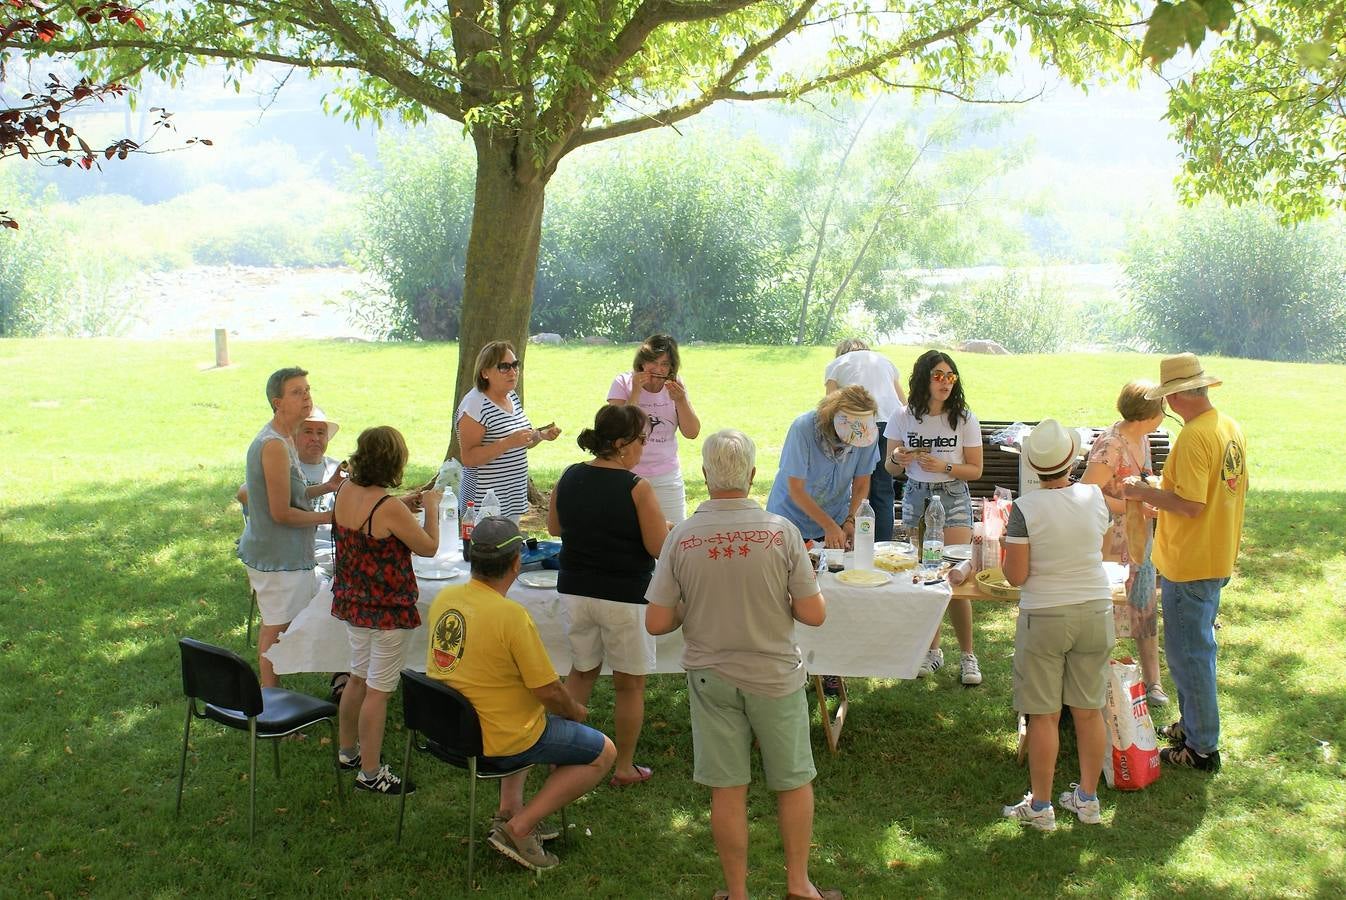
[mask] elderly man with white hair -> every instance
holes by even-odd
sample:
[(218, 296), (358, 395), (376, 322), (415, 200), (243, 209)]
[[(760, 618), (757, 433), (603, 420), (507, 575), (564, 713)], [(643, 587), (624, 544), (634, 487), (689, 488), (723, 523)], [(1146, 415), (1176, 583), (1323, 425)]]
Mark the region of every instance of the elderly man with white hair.
[(815, 626), (823, 623), (826, 611), (798, 528), (786, 518), (766, 511), (748, 496), (755, 472), (755, 447), (745, 433), (724, 429), (709, 437), (702, 446), (703, 470), (710, 498), (668, 534), (647, 593), (646, 628), (656, 635), (683, 628), (694, 751), (694, 780), (711, 788), (711, 825), (727, 887), (714, 896), (734, 900), (747, 898), (747, 802), (753, 740), (758, 741), (767, 786), (777, 794), (778, 824), (785, 856), (788, 900), (842, 897), (840, 890), (818, 891), (808, 876), (808, 858), (814, 811), (812, 783), (816, 775), (809, 736), (808, 708), (804, 690), (806, 676), (793, 628), (796, 621)]

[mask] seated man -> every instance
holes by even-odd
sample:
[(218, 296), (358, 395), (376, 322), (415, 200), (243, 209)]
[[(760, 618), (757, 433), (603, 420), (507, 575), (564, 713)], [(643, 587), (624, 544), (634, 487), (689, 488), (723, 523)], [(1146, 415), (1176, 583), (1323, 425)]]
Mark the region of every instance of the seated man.
[(488, 842), (503, 854), (535, 872), (559, 864), (556, 856), (544, 850), (540, 840), (558, 833), (538, 824), (546, 816), (592, 789), (612, 768), (616, 753), (614, 743), (600, 732), (581, 724), (589, 712), (566, 692), (554, 670), (533, 621), (523, 607), (504, 596), (519, 573), (524, 540), (514, 522), (502, 517), (489, 517), (476, 524), (470, 547), (471, 579), (467, 584), (447, 587), (434, 600), (429, 615), (430, 639), (426, 673), (457, 689), (472, 703), (480, 718), (484, 752), (494, 766), (504, 768), (529, 764), (550, 764), (556, 766), (540, 789), (526, 805), (523, 798), (527, 770), (501, 780), (500, 804)]
[(753, 737), (758, 740), (767, 786), (777, 794), (778, 825), (785, 855), (788, 900), (841, 899), (840, 890), (819, 891), (810, 880), (807, 867), (813, 820), (812, 781), (816, 775), (811, 748), (803, 662), (794, 637), (794, 621), (816, 626), (824, 622), (826, 609), (798, 528), (785, 518), (765, 511), (748, 495), (755, 472), (755, 446), (743, 432), (725, 429), (708, 438), (702, 448), (704, 474), (710, 498), (668, 535), (647, 593), (646, 629), (657, 636), (683, 627), (694, 750), (694, 780), (711, 788), (711, 827), (727, 887), (715, 897), (746, 899), (748, 826), (746, 805)]
[[(314, 498), (313, 507), (314, 511), (328, 511), (332, 504), (332, 488), (327, 486), (341, 462), (325, 454), (330, 442), (339, 430), (339, 424), (333, 420), (328, 419), (320, 408), (314, 406), (310, 415), (302, 424), (294, 436), (294, 442), (302, 473), (310, 488), (308, 496)], [(243, 485), (239, 488), (236, 499), (240, 502), (246, 515), (248, 503), (247, 487)], [(330, 527), (328, 525), (326, 543), (330, 545)], [(314, 493), (314, 487), (325, 487), (322, 492)]]

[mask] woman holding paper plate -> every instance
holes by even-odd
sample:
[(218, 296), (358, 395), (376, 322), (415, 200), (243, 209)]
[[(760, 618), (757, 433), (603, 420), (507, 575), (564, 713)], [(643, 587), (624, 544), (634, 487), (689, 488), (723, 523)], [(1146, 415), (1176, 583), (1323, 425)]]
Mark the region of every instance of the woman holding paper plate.
[(616, 760), (611, 784), (618, 787), (648, 781), (653, 770), (634, 764), (634, 753), (643, 725), (645, 676), (656, 667), (655, 639), (644, 629), (645, 592), (669, 528), (651, 483), (631, 471), (639, 464), (647, 442), (648, 416), (639, 406), (607, 405), (598, 410), (592, 427), (581, 431), (576, 443), (595, 458), (567, 467), (552, 492), (548, 512), (548, 531), (562, 538), (557, 586), (565, 614), (573, 664), (564, 686), (573, 699), (585, 707), (605, 661), (613, 671)]
[[(968, 407), (955, 362), (945, 353), (931, 349), (916, 359), (908, 386), (908, 403), (887, 425), (885, 434), (892, 449), (884, 464), (895, 477), (905, 471), (907, 476), (902, 503), (902, 522), (915, 532), (928, 500), (938, 495), (946, 514), (944, 533), (946, 545), (971, 543), (973, 518), (969, 483), (982, 476), (983, 456), (979, 421)], [(947, 608), (961, 649), (960, 678), (963, 685), (979, 685), (983, 680), (974, 651), (971, 602), (966, 599), (953, 599)], [(926, 658), (918, 670), (917, 677), (929, 676), (944, 665), (938, 630)]]

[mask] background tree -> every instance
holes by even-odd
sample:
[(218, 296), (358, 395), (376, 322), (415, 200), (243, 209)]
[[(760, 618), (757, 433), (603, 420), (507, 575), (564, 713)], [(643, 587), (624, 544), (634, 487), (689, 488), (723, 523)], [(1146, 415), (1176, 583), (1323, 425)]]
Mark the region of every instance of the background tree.
[(1126, 263), (1127, 287), (1145, 337), (1157, 349), (1264, 359), (1327, 362), (1346, 360), (1346, 259), (1343, 255), (1339, 231), (1316, 223), (1286, 229), (1269, 208), (1248, 206), (1231, 209), (1212, 201), (1135, 238)]
[(477, 154), (474, 215), (466, 259), (457, 394), (471, 385), (473, 349), (492, 337), (524, 340), (531, 307), (546, 186), (564, 157), (580, 147), (683, 121), (719, 101), (795, 98), (819, 91), (858, 92), (877, 86), (969, 96), (982, 78), (1007, 72), (1021, 43), (1040, 61), (1078, 82), (1132, 58), (1128, 36), (1141, 11), (1134, 0), (1059, 0), (1050, 4), (969, 0), (887, 7), (860, 0), (471, 0), (412, 0), (386, 5), (378, 0), (149, 0), (153, 37), (127, 39), (90, 36), (31, 48), (37, 52), (87, 52), (80, 60), (100, 72), (148, 69), (171, 78), (193, 61), (224, 59), (236, 79), (259, 59), (337, 73), (344, 80), (332, 98), (332, 107), (351, 117), (377, 119), (392, 112), (417, 121), (435, 113), (465, 124)]

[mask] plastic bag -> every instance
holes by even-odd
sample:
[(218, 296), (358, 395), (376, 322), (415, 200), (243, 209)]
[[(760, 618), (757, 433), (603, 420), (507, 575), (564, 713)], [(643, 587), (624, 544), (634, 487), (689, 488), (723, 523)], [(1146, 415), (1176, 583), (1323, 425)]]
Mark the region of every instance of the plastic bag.
[(1145, 686), (1137, 665), (1130, 661), (1109, 660), (1107, 692), (1103, 714), (1111, 748), (1104, 758), (1103, 773), (1109, 787), (1119, 790), (1140, 790), (1157, 780), (1160, 774), (1160, 763), (1155, 730), (1148, 711)]
[(1018, 448), (1023, 438), (1032, 431), (1032, 427), (1017, 421), (987, 438), (987, 443), (994, 445)]

